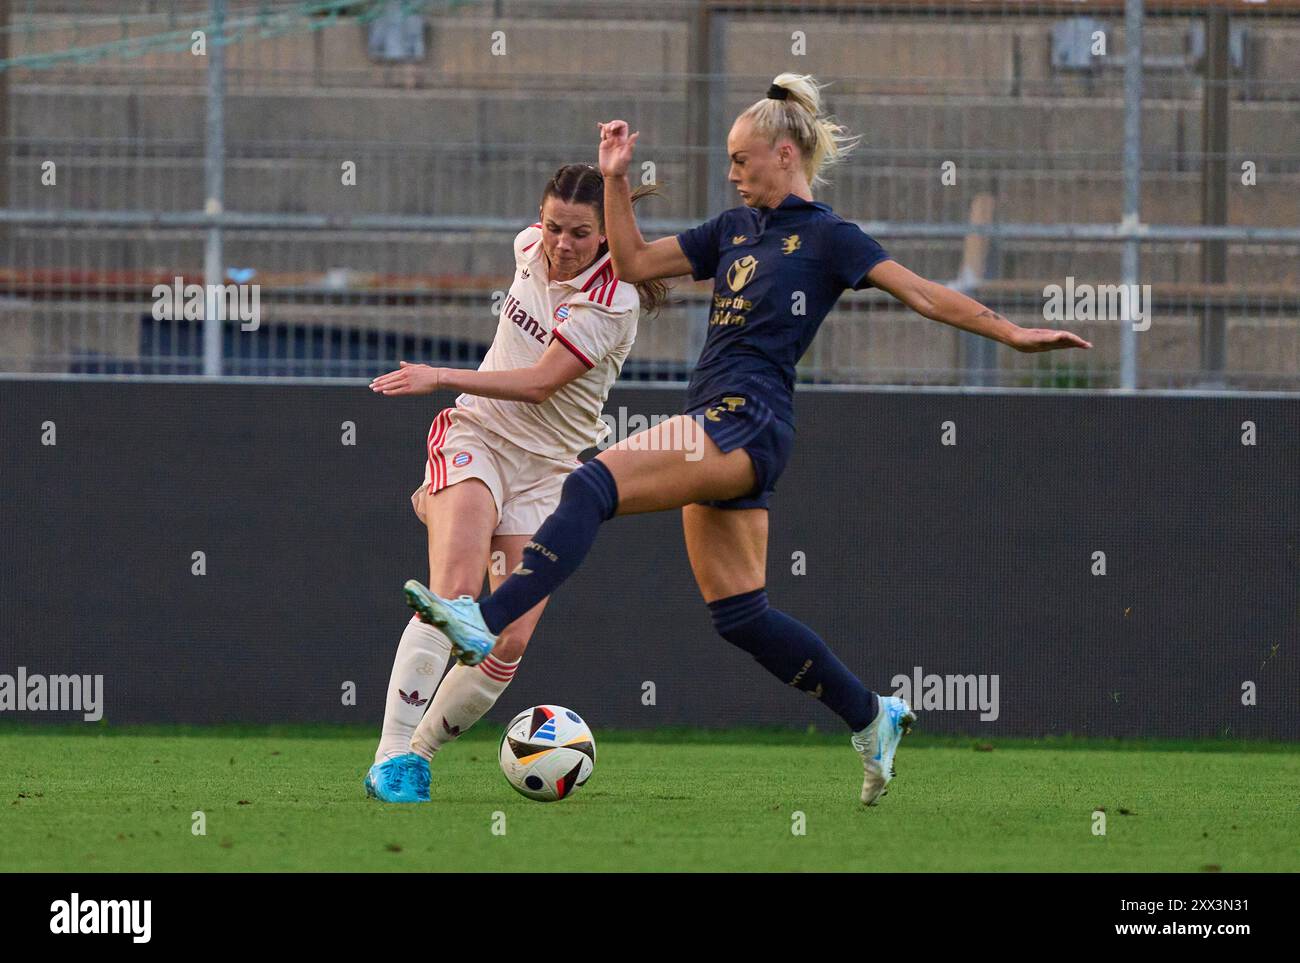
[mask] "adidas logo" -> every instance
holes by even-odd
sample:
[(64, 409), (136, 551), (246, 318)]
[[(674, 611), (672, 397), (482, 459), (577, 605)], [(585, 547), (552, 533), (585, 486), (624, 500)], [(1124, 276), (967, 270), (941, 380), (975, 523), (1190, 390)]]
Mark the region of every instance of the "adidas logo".
[(445, 715), (442, 720), (442, 724), (444, 729), (450, 737), (454, 738), (459, 736), (462, 730), (458, 725), (456, 726), (449, 725)]
[(418, 690), (414, 690), (409, 694), (399, 688), (399, 694), (403, 701), (414, 706), (423, 706), (428, 702), (428, 698), (420, 699)]

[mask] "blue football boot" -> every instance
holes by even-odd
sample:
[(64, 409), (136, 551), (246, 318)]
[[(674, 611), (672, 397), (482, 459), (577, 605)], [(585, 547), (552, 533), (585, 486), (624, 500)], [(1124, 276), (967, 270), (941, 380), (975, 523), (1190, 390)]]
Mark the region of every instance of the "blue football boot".
[(442, 629), (450, 641), (456, 658), (465, 665), (478, 665), (492, 651), (497, 639), (487, 628), (482, 618), (477, 601), (467, 594), (451, 601), (442, 599), (416, 580), (408, 580), (403, 587), (408, 606), (414, 609), (421, 620)]
[(365, 777), (364, 784), (367, 796), (386, 802), (401, 803), (427, 802), (431, 799), (429, 793), (430, 777), (429, 762), (415, 753), (407, 753), (373, 765)]

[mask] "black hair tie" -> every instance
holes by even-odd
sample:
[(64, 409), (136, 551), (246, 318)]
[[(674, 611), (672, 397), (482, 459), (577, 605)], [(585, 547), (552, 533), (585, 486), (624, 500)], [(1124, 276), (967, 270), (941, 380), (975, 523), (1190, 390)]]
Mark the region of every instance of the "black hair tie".
[(766, 96), (769, 99), (783, 101), (787, 99), (789, 95), (789, 90), (776, 84), (772, 84), (768, 89)]

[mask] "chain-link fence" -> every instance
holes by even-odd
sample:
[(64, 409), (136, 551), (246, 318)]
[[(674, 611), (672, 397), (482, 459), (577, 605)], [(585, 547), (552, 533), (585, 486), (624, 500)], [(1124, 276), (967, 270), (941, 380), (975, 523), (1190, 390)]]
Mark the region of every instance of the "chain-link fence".
[[(647, 235), (679, 230), (736, 203), (726, 179), (725, 135), (732, 118), (785, 69), (825, 80), (831, 111), (864, 140), (819, 197), (875, 235), (896, 258), (919, 273), (960, 288), (1024, 326), (1065, 326), (1094, 342), (1093, 351), (1023, 355), (913, 315), (876, 291), (843, 297), (800, 368), (810, 382), (1300, 389), (1300, 1), (1246, 2), (860, 2), (701, 0), (570, 2), (241, 2), (237, 0), (0, 0), (0, 135), (0, 372), (367, 376), (398, 357), (473, 365), (490, 342), (515, 230), (533, 220), (544, 181), (561, 163), (595, 160), (596, 120), (624, 117), (641, 133), (635, 175), (662, 188), (640, 213)], [(689, 370), (705, 334), (707, 285), (679, 283), (661, 317), (644, 321), (625, 377), (680, 380)], [(244, 285), (258, 293), (257, 317), (220, 321), (207, 291), (176, 317), (157, 317), (158, 286)]]

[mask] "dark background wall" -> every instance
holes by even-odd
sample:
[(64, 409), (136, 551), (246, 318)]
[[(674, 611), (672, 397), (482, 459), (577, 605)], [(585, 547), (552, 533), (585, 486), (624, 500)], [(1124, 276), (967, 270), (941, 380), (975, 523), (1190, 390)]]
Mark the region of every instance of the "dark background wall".
[[(1205, 398), (1052, 394), (982, 395), (801, 391), (797, 451), (773, 501), (768, 590), (774, 604), (813, 625), (870, 687), (886, 690), (897, 674), (997, 674), (1000, 716), (981, 722), (978, 711), (930, 711), (926, 730), (1000, 734), (1300, 737), (1300, 401), (1265, 397)], [(407, 500), (422, 477), (426, 426), (449, 397), (385, 400), (358, 386), (0, 381), (0, 672), (104, 674), (108, 722), (343, 721), (379, 723), (393, 650), (408, 615), (399, 588), (407, 577), (427, 578), (424, 533)], [(541, 701), (573, 706), (601, 727), (841, 724), (822, 705), (778, 683), (715, 635), (690, 577), (676, 513), (616, 520), (606, 526), (586, 565), (557, 595), (494, 720)], [(616, 389), (606, 410), (665, 415), (679, 410), (679, 390)], [(80, 718), (66, 713), (4, 713), (25, 723)], [(1090, 575), (1093, 551), (1106, 552), (1107, 575)], [(357, 445), (341, 445), (343, 421), (357, 424)], [(1257, 424), (1258, 445), (1240, 443), (1245, 420)], [(940, 444), (944, 421), (956, 422), (957, 445)], [(191, 575), (194, 551), (206, 552), (207, 575)], [(45, 421), (57, 425), (57, 446), (40, 444)], [(1258, 705), (1241, 705), (1245, 681), (1256, 683)], [(345, 681), (357, 686), (357, 706), (340, 704)], [(794, 552), (804, 552), (807, 574), (792, 574)], [(655, 683), (656, 705), (641, 701), (646, 681)]]

